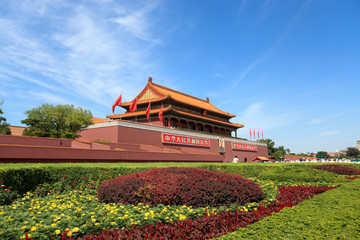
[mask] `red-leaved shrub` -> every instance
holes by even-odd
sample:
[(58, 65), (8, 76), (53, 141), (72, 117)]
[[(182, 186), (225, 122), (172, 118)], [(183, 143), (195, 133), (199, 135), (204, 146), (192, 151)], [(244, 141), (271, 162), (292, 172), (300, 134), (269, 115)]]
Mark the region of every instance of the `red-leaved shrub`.
[(105, 182), (98, 187), (97, 197), (101, 202), (112, 203), (134, 204), (143, 203), (152, 206), (159, 204), (170, 205), (188, 205), (196, 207), (215, 206), (233, 204), (243, 205), (250, 202), (258, 202), (265, 197), (260, 187), (255, 183), (247, 179), (241, 177), (219, 172), (195, 168), (181, 167), (172, 167), (170, 168), (156, 168), (111, 179)]
[(331, 164), (326, 164), (324, 165), (320, 165), (312, 167), (313, 169), (317, 169), (326, 171), (336, 173), (342, 175), (360, 175), (360, 170), (350, 167), (346, 166)]

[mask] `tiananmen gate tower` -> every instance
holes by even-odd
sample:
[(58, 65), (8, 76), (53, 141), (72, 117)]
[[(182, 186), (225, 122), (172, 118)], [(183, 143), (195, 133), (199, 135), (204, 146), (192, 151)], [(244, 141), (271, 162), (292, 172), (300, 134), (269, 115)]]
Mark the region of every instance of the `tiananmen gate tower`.
[[(112, 120), (122, 119), (123, 120), (134, 121), (162, 126), (182, 129), (209, 133), (213, 133), (219, 135), (231, 136), (232, 132), (234, 132), (236, 137), (236, 130), (245, 126), (243, 125), (230, 122), (230, 119), (236, 116), (236, 115), (225, 112), (217, 108), (210, 103), (209, 98), (204, 100), (170, 89), (152, 82), (152, 78), (149, 77), (148, 83), (140, 93), (133, 101), (124, 103), (120, 106), (126, 109), (125, 114), (110, 115), (106, 117)], [(137, 111), (131, 112), (129, 109), (135, 100), (137, 100)], [(163, 123), (160, 122), (158, 115), (161, 109), (163, 105)], [(150, 121), (147, 120), (146, 111), (149, 105), (150, 102)]]
[(6, 163), (29, 162), (48, 162), (52, 163), (61, 162), (237, 162), (252, 162), (268, 158), (268, 149), (266, 143), (238, 138), (236, 133), (239, 128), (243, 128), (245, 125), (229, 122), (235, 115), (221, 110), (212, 105), (208, 98), (204, 100), (157, 84), (149, 77), (147, 84), (141, 92), (130, 102), (125, 102), (114, 106), (120, 106), (125, 109), (125, 113), (109, 115), (105, 119), (93, 118), (93, 124), (80, 131), (79, 139), (63, 139), (36, 137), (12, 136), (0, 135), (0, 162)]

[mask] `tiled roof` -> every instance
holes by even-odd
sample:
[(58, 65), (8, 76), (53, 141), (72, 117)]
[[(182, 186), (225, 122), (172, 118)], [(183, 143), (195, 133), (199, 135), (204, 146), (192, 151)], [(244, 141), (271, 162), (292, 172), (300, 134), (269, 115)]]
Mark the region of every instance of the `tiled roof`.
[(24, 130), (27, 129), (28, 129), (28, 127), (14, 126), (9, 126), (10, 132), (11, 130), (11, 135), (16, 136), (22, 136)]
[(227, 125), (230, 126), (228, 125), (235, 127), (241, 128), (245, 126), (244, 125), (238, 124), (227, 122), (226, 122), (219, 120), (211, 118), (205, 116), (201, 116), (199, 115), (193, 114), (179, 110), (173, 108), (172, 110), (174, 110), (176, 112), (181, 114), (190, 116), (206, 120), (213, 122), (214, 122)]
[[(120, 114), (108, 115), (107, 118), (114, 119), (120, 119), (121, 116), (121, 118), (132, 117), (137, 116), (146, 115), (146, 110), (142, 111), (136, 111), (132, 113), (131, 112), (127, 112), (123, 114)], [(150, 114), (159, 113), (161, 109), (159, 108), (155, 109), (150, 109)], [(169, 107), (165, 107), (163, 108), (163, 112), (165, 112), (171, 109), (170, 105)]]
[(107, 119), (96, 118), (92, 118), (93, 124), (98, 123), (107, 122)]
[[(153, 83), (151, 78), (148, 83), (143, 90), (136, 98), (139, 99), (138, 104), (145, 103), (151, 101), (160, 101), (165, 99), (169, 97), (175, 100), (175, 101), (190, 105), (209, 111), (230, 117), (236, 117), (236, 115), (225, 112), (217, 108), (210, 103), (208, 99), (206, 100), (200, 99), (195, 97), (175, 90)], [(150, 90), (153, 92), (152, 97), (154, 98), (150, 99), (149, 97), (145, 98), (142, 98), (145, 93), (150, 96), (149, 91)], [(131, 105), (131, 104), (135, 99), (130, 102), (126, 102), (122, 104), (123, 107), (127, 107)], [(141, 99), (147, 99), (142, 101)]]
[[(205, 120), (229, 126), (240, 128), (244, 127), (244, 125), (227, 122), (211, 118), (204, 116), (193, 114), (189, 113), (184, 111), (178, 110), (170, 106), (163, 108), (163, 112), (167, 112), (167, 111), (171, 110), (178, 113), (186, 116), (190, 116), (196, 118)], [(146, 115), (146, 110), (142, 111), (136, 111), (132, 113), (131, 112), (127, 112), (123, 114), (108, 115), (107, 118), (113, 119), (117, 119), (131, 117), (137, 116)], [(155, 114), (160, 112), (160, 108), (156, 108), (158, 109), (152, 109), (150, 110), (150, 114)]]
[(251, 162), (260, 161), (273, 161), (275, 160), (271, 160), (265, 157), (257, 156), (259, 157), (257, 157), (252, 160), (251, 161)]

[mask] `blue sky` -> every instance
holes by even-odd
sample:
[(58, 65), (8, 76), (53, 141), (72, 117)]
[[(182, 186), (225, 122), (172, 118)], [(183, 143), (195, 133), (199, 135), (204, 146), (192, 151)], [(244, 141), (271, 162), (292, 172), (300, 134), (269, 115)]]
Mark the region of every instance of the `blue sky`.
[(131, 101), (147, 83), (148, 76), (152, 76), (154, 82), (203, 99), (209, 97), (212, 104), (225, 111), (236, 115), (232, 122), (244, 124), (244, 128), (238, 130), (238, 136), (249, 139), (249, 127), (263, 130), (265, 138), (272, 138), (277, 146), (282, 145), (296, 153), (324, 151), (332, 152), (356, 145), (356, 140), (360, 140), (360, 100), (360, 0), (306, 0), (170, 1), (120, 1), (102, 0), (90, 1), (0, 0), (0, 96), (5, 101), (1, 107), (10, 125), (21, 125), (20, 121), (26, 118), (24, 112), (45, 103), (55, 104), (72, 104), (91, 110), (94, 117), (104, 118), (111, 113), (111, 106), (122, 91), (124, 100)]

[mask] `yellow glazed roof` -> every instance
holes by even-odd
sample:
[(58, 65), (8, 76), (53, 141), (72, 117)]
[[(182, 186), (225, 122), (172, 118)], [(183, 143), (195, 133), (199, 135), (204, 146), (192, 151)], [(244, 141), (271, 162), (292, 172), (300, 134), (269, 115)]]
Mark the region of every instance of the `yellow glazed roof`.
[[(217, 108), (210, 103), (208, 99), (207, 100), (203, 100), (189, 95), (169, 88), (153, 83), (150, 77), (148, 83), (142, 91), (136, 98), (138, 99), (138, 104), (146, 103), (150, 101), (154, 102), (161, 101), (169, 97), (175, 100), (175, 101), (194, 106), (204, 110), (210, 111), (216, 113), (230, 117), (235, 117), (236, 115), (225, 112)], [(125, 107), (130, 106), (133, 101), (124, 103), (121, 105)]]
[[(202, 116), (194, 114), (189, 113), (184, 111), (178, 110), (170, 106), (163, 108), (163, 112), (167, 112), (167, 111), (171, 110), (175, 112), (179, 113), (186, 116), (186, 115), (205, 120), (209, 120), (207, 121), (218, 123), (229, 126), (241, 128), (245, 126), (244, 125), (232, 123), (210, 118), (205, 116)], [(145, 110), (143, 111), (138, 111), (131, 113), (132, 112), (127, 112), (123, 114), (108, 115), (107, 117), (111, 119), (118, 119), (122, 118), (138, 116), (142, 115), (146, 115), (146, 111)], [(159, 107), (158, 109), (152, 109), (150, 110), (150, 114), (159, 113), (160, 111)]]

